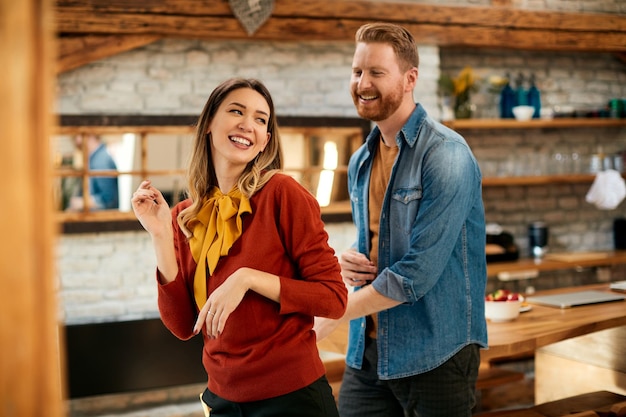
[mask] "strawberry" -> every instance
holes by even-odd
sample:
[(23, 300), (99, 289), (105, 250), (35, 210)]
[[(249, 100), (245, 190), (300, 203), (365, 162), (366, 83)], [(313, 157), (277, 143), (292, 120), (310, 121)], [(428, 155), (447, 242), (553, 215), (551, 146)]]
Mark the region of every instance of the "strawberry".
[(515, 301), (519, 300), (519, 294), (517, 293), (510, 293), (507, 297), (507, 301)]

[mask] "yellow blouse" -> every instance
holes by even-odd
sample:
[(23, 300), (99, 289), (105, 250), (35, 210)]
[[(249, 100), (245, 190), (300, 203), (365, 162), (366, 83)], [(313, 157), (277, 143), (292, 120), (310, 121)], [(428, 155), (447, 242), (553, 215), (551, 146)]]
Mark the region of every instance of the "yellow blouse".
[(218, 187), (214, 187), (208, 198), (204, 203), (191, 227), (192, 235), (189, 242), (192, 255), (197, 264), (194, 279), (194, 296), (199, 309), (203, 307), (207, 299), (207, 267), (210, 275), (214, 272), (220, 257), (227, 255), (231, 247), (242, 233), (242, 214), (252, 212), (249, 199), (242, 194), (236, 186), (227, 194), (223, 194)]

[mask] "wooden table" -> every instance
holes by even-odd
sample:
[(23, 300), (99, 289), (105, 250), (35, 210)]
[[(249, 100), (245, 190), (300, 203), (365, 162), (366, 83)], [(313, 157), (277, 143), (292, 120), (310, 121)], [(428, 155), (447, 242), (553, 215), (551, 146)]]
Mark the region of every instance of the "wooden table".
[[(626, 301), (618, 301), (564, 309), (542, 306), (533, 304), (531, 311), (521, 313), (517, 319), (511, 322), (497, 323), (488, 322), (489, 349), (481, 351), (481, 358), (483, 362), (495, 359), (534, 353), (536, 349), (556, 342), (602, 330), (626, 325)], [(610, 291), (608, 285), (599, 285), (582, 286), (544, 291), (540, 294), (550, 294), (588, 290), (597, 290)]]

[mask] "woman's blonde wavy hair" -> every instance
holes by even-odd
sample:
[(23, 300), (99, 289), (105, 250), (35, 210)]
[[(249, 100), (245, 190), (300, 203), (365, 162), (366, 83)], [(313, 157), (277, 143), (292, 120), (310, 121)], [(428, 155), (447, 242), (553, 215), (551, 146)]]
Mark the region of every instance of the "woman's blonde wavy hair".
[(213, 90), (197, 122), (193, 147), (187, 174), (188, 194), (192, 201), (192, 205), (181, 211), (177, 219), (179, 225), (187, 237), (192, 236), (188, 224), (195, 219), (209, 193), (213, 187), (218, 185), (211, 152), (209, 127), (219, 107), (227, 96), (233, 91), (244, 88), (252, 89), (264, 97), (269, 107), (270, 113), (267, 128), (270, 138), (263, 152), (259, 153), (246, 167), (239, 179), (237, 185), (241, 193), (248, 198), (265, 185), (274, 174), (283, 169), (283, 160), (277, 121), (275, 115), (273, 100), (268, 90), (260, 81), (255, 79), (232, 78), (223, 82)]

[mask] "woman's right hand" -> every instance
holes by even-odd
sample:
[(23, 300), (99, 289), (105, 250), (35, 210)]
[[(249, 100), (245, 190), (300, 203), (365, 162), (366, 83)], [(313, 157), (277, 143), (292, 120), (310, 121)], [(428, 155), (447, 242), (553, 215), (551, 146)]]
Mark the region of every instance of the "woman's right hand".
[(160, 191), (151, 185), (150, 180), (144, 180), (133, 194), (131, 201), (133, 210), (136, 216), (142, 225), (151, 235), (158, 234), (165, 227), (167, 231), (172, 222), (170, 207)]

